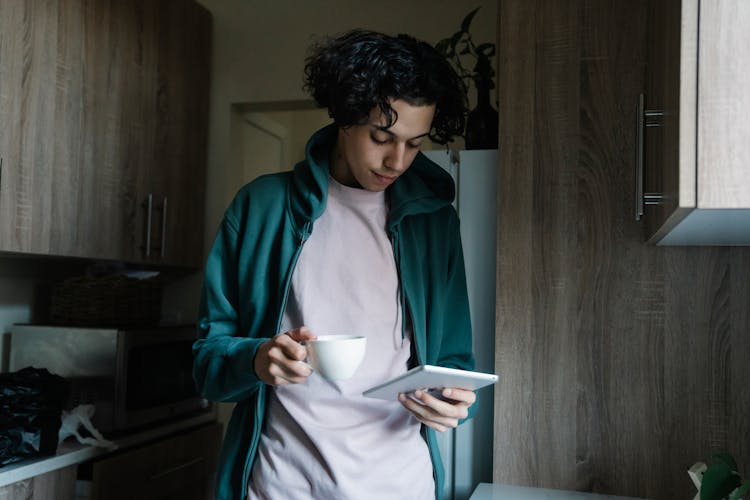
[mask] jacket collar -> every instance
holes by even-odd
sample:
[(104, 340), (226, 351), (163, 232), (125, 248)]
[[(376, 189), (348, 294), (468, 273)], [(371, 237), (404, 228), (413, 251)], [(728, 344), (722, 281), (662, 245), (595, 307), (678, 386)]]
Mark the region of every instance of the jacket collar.
[[(295, 166), (289, 198), (289, 206), (296, 226), (303, 236), (308, 236), (313, 222), (324, 212), (327, 200), (329, 157), (338, 135), (338, 127), (334, 124), (330, 124), (312, 135), (306, 146), (306, 159)], [(389, 228), (393, 228), (406, 216), (433, 212), (451, 203), (455, 196), (455, 186), (450, 175), (420, 152), (408, 170), (397, 179), (386, 191), (386, 198), (389, 203)]]

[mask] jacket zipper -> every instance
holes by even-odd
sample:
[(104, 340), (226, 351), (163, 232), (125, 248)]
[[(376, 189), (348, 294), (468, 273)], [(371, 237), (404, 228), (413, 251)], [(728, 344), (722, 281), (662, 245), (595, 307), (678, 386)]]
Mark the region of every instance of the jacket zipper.
[[(255, 416), (253, 426), (252, 440), (243, 471), (242, 494), (242, 498), (245, 498), (249, 481), (249, 477), (251, 470), (251, 458), (254, 459), (257, 449), (261, 433), (260, 428), (262, 424), (263, 415), (260, 414), (259, 409), (261, 405), (261, 395), (266, 393), (259, 389), (254, 410)], [(286, 279), (281, 307), (278, 316), (276, 328), (277, 333), (280, 328), (290, 289), (293, 273), (305, 241), (309, 237), (312, 224), (311, 222), (306, 222), (299, 243), (293, 256), (291, 268)]]
[(283, 296), (281, 307), (278, 316), (276, 327), (276, 332), (279, 332), (283, 318), (283, 313), (285, 309), (291, 285), (293, 273), (303, 246), (310, 234), (312, 223), (307, 221), (304, 226), (302, 234), (299, 243), (292, 260), (292, 265), (286, 280)]

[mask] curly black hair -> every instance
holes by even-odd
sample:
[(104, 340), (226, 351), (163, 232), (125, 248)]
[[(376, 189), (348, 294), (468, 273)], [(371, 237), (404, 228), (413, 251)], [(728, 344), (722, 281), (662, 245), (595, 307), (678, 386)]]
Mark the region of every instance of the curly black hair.
[(397, 114), (390, 104), (391, 100), (401, 99), (414, 106), (436, 104), (436, 110), (429, 136), (435, 143), (446, 144), (463, 132), (467, 106), (466, 87), (447, 60), (429, 44), (404, 34), (393, 36), (371, 31), (356, 29), (312, 45), (305, 62), (305, 76), (304, 87), (321, 107), (325, 107), (337, 125), (344, 128), (366, 123), (373, 108), (378, 106), (387, 120), (388, 127), (397, 121)]

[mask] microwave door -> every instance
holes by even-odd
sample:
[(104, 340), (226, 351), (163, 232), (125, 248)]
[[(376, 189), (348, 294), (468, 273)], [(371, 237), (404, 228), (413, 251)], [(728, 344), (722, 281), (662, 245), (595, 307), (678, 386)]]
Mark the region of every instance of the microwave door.
[(126, 330), (120, 332), (117, 366), (117, 376), (115, 423), (118, 429), (127, 429), (186, 415), (199, 410), (206, 409), (208, 405), (197, 393), (192, 376), (192, 345), (196, 338), (196, 331), (191, 328), (162, 328), (151, 330)]

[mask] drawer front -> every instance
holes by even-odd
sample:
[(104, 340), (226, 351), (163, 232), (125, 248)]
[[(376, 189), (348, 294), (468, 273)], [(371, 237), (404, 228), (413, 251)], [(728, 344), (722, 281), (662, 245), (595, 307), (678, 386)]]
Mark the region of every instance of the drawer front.
[(203, 499), (210, 498), (221, 435), (221, 424), (214, 423), (197, 429), (99, 461), (93, 466), (93, 486), (92, 499), (108, 500), (131, 499)]

